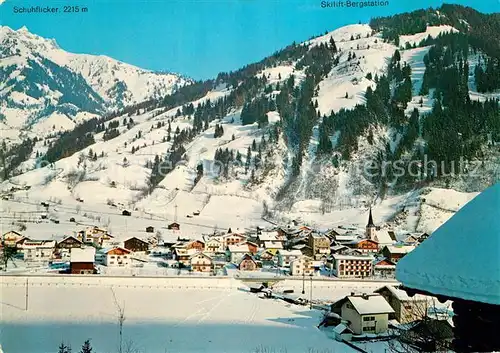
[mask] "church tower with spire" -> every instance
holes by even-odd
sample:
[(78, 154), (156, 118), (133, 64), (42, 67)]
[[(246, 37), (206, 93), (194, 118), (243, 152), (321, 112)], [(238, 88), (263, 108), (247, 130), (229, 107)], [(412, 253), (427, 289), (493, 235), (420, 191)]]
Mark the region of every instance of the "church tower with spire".
[(365, 233), (366, 238), (371, 240), (375, 240), (376, 236), (376, 227), (373, 221), (372, 211), (371, 207), (370, 207), (368, 223), (367, 222)]

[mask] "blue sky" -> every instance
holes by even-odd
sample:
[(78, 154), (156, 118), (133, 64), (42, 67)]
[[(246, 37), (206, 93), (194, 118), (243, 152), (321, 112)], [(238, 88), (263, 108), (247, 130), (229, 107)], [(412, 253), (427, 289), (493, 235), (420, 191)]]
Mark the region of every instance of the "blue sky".
[[(79, 53), (103, 54), (147, 69), (176, 72), (197, 79), (211, 78), (221, 71), (229, 71), (258, 60), (295, 41), (303, 41), (314, 35), (348, 24), (368, 21), (372, 17), (393, 14), (431, 6), (436, 7), (441, 5), (442, 1), (430, 0), (411, 1), (407, 0), (389, 0), (389, 6), (358, 9), (335, 8), (331, 9), (321, 9), (321, 0), (160, 0), (144, 1), (120, 0), (85, 0), (72, 2), (48, 0), (6, 0), (0, 7), (0, 24), (17, 29), (24, 25), (32, 32), (48, 38), (54, 38), (64, 50)], [(41, 5), (62, 6), (66, 4), (88, 6), (88, 13), (70, 14), (13, 14), (13, 6), (32, 6)], [(500, 12), (500, 0), (456, 0), (447, 2), (471, 6), (482, 12)]]

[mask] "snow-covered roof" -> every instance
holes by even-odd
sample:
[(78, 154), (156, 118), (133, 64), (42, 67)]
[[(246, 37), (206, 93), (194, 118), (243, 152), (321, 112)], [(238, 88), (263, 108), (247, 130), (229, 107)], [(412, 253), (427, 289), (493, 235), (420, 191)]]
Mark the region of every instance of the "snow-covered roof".
[(264, 247), (267, 249), (282, 249), (283, 247), (283, 245), (281, 241), (265, 241), (264, 243)]
[(239, 244), (231, 245), (228, 246), (228, 250), (232, 253), (239, 252), (249, 252), (249, 249), (248, 244), (244, 243), (243, 244)]
[(381, 229), (381, 230), (376, 231), (375, 238), (376, 236), (375, 240), (377, 240), (379, 244), (383, 245), (384, 244), (393, 244), (396, 240), (394, 233), (394, 231), (385, 229)]
[(55, 247), (57, 241), (53, 240), (27, 240), (22, 244), (23, 249), (26, 248), (51, 248)]
[(359, 255), (361, 256), (349, 255), (335, 254), (331, 256), (336, 260), (364, 260), (373, 261), (375, 257), (371, 256)]
[(367, 296), (352, 296), (348, 297), (348, 299), (354, 307), (357, 312), (361, 315), (374, 314), (393, 313), (394, 311), (392, 307), (388, 303), (381, 295), (369, 295)]
[(72, 248), (70, 251), (70, 262), (94, 262), (95, 258), (95, 248), (91, 247), (86, 247), (88, 248)]
[(413, 251), (400, 260), (396, 268), (396, 279), (408, 287), (446, 296), (493, 304), (500, 305), (500, 263), (499, 259), (500, 247), (500, 182), (480, 194), (470, 201)]
[(392, 245), (387, 245), (386, 247), (390, 252), (392, 254), (407, 254), (415, 249), (416, 247), (412, 245), (398, 245), (400, 246)]
[(349, 327), (344, 324), (340, 324), (336, 326), (333, 331), (338, 334), (342, 334), (346, 331), (351, 333), (353, 332)]
[(292, 249), (294, 250), (288, 250), (290, 251), (284, 250), (279, 250), (278, 253), (279, 254), (282, 256), (302, 256), (302, 252), (301, 251), (297, 249)]
[(263, 232), (257, 236), (260, 241), (268, 241), (277, 240), (278, 238), (278, 233), (274, 231), (275, 232)]
[(407, 293), (403, 290), (398, 287), (390, 285), (386, 285), (386, 286), (380, 288), (375, 291), (375, 293), (379, 293), (385, 289), (386, 289), (396, 298), (400, 301), (407, 301), (422, 300), (426, 300), (426, 297), (421, 295), (417, 295), (413, 297), (409, 297)]
[(357, 240), (360, 236), (356, 234), (348, 233), (350, 234), (340, 235), (335, 236), (335, 240), (339, 242), (347, 242)]

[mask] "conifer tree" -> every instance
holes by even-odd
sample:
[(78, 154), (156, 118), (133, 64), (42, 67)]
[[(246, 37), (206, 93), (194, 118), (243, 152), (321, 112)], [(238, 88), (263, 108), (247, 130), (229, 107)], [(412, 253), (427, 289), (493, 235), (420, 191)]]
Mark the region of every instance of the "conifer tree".
[(82, 346), (80, 353), (92, 353), (92, 348), (90, 344), (90, 340), (86, 340)]

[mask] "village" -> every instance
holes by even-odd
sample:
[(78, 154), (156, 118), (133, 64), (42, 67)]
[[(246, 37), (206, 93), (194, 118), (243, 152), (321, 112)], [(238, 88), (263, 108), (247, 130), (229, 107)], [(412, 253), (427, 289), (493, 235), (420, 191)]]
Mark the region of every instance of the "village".
[[(89, 226), (71, 235), (62, 236), (60, 240), (32, 240), (13, 230), (2, 235), (2, 250), (4, 274), (66, 275), (77, 278), (93, 276), (145, 277), (149, 276), (174, 278), (225, 277), (251, 281), (246, 282), (248, 292), (263, 298), (278, 300), (290, 304), (308, 306), (323, 313), (318, 325), (332, 339), (348, 344), (352, 341), (365, 342), (379, 342), (394, 338), (401, 326), (413, 322), (419, 323), (409, 326), (413, 330), (420, 330), (421, 318), (431, 313), (442, 331), (443, 324), (447, 333), (452, 332), (446, 309), (444, 317), (438, 317), (443, 313), (427, 297), (410, 298), (395, 279), (395, 271), (397, 262), (428, 238), (427, 234), (407, 233), (403, 240), (398, 241), (395, 232), (376, 226), (370, 209), (365, 230), (354, 227), (338, 226), (321, 232), (305, 225), (297, 224), (266, 229), (257, 228), (253, 233), (234, 232), (230, 229), (225, 232), (215, 232), (198, 239), (186, 239), (179, 237), (174, 241), (164, 241), (152, 226), (145, 227), (143, 237), (134, 236), (120, 241), (103, 227)], [(353, 291), (333, 301), (320, 296), (321, 290), (312, 298), (312, 280), (374, 281), (372, 286)], [(182, 225), (174, 221), (166, 227), (175, 234)], [(295, 280), (295, 286), (283, 285), (282, 279)], [(307, 288), (310, 294), (305, 292), (305, 282), (311, 283)]]
[[(5, 271), (24, 269), (31, 272), (48, 272), (74, 274), (173, 275), (235, 276), (239, 277), (310, 276), (344, 279), (394, 278), (395, 268), (398, 261), (427, 238), (428, 234), (406, 233), (403, 239), (398, 241), (394, 231), (376, 226), (370, 209), (365, 230), (347, 226), (339, 226), (323, 231), (316, 230), (306, 225), (297, 224), (266, 229), (258, 228), (251, 233), (233, 232), (230, 228), (225, 232), (215, 232), (191, 238), (178, 237), (171, 241), (163, 240), (161, 234), (152, 225), (145, 228), (143, 237), (133, 236), (120, 241), (104, 227), (89, 226), (71, 235), (66, 234), (57, 239), (29, 239), (19, 231), (12, 230), (2, 234), (2, 264)], [(177, 222), (173, 222), (166, 227), (174, 234), (182, 226)]]

